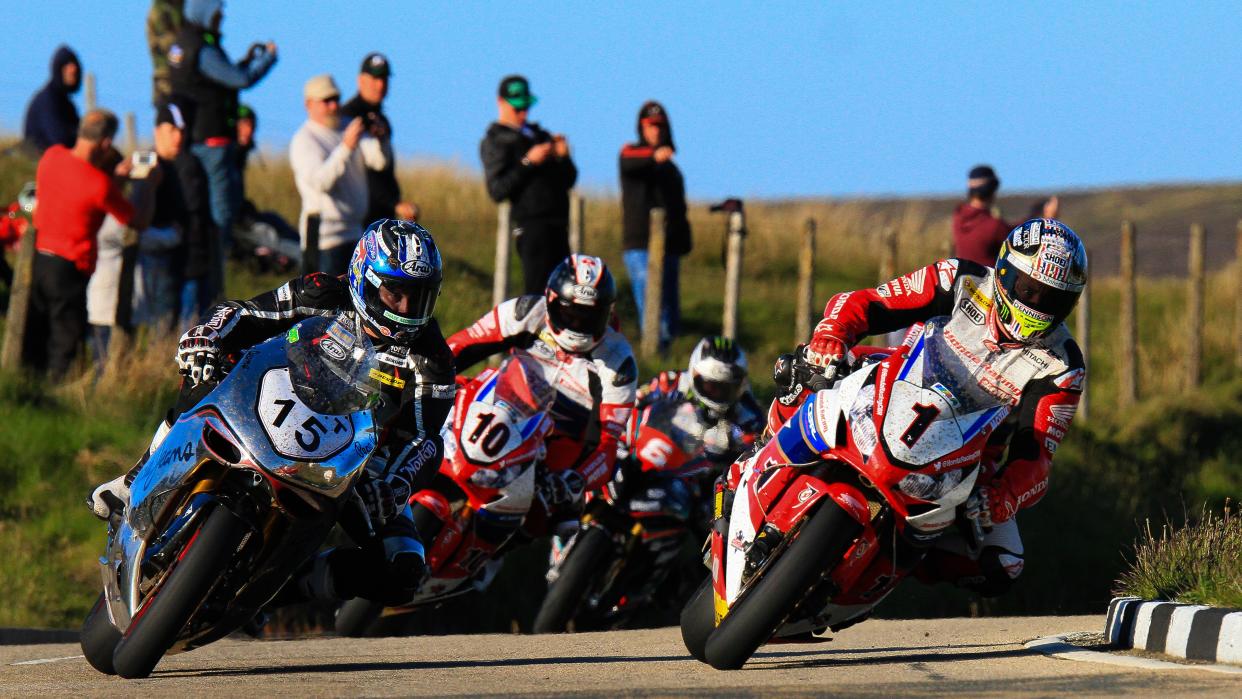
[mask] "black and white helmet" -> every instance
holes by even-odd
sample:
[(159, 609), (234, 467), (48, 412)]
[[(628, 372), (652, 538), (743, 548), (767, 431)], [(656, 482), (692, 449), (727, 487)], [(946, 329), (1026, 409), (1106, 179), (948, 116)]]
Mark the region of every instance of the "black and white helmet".
[(617, 295), (614, 279), (600, 257), (575, 254), (562, 261), (551, 273), (545, 291), (548, 326), (556, 342), (563, 350), (573, 353), (585, 353), (593, 349), (601, 342), (608, 327)]
[(688, 368), (691, 379), (691, 389), (694, 397), (709, 409), (720, 415), (727, 413), (745, 392), (748, 368), (745, 353), (733, 340), (722, 336), (707, 336), (698, 342), (691, 355)]

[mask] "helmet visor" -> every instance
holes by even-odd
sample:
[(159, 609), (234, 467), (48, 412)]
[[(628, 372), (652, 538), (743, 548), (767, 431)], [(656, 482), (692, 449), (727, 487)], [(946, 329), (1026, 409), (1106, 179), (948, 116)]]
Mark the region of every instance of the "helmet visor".
[(435, 282), (400, 279), (377, 274), (381, 280), (380, 288), (367, 284), (368, 303), (376, 313), (393, 324), (394, 329), (416, 329), (427, 323), (433, 313), (441, 286)]
[(548, 303), (549, 320), (555, 330), (567, 330), (580, 333), (587, 334), (594, 338), (601, 338), (606, 330), (610, 312), (610, 306), (586, 306), (575, 304), (561, 300)]
[(1032, 338), (1045, 334), (1069, 315), (1078, 300), (1079, 292), (1059, 289), (1037, 281), (1005, 259), (999, 262), (996, 272), (1000, 303), (998, 309), (1001, 321), (1019, 338)]
[(701, 375), (696, 374), (693, 378), (693, 386), (695, 391), (700, 397), (718, 404), (731, 405), (737, 401), (742, 392), (743, 380), (740, 378), (724, 381), (709, 379)]

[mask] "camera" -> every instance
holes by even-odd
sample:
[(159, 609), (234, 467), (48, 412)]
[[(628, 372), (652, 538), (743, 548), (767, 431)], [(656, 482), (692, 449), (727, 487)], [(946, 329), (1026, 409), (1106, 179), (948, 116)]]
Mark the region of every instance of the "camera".
[(158, 162), (157, 154), (153, 151), (135, 151), (131, 156), (132, 169), (130, 175), (131, 179), (145, 179)]

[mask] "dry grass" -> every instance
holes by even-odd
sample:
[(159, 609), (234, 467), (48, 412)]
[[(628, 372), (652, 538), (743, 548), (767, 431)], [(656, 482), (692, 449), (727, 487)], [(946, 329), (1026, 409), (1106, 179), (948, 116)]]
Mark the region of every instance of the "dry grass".
[(1163, 600), (1237, 608), (1242, 608), (1242, 520), (1227, 504), (1221, 515), (1203, 508), (1197, 521), (1186, 519), (1180, 529), (1167, 521), (1154, 533), (1149, 519), (1135, 549), (1134, 557), (1129, 569), (1119, 578), (1115, 591), (1118, 595), (1131, 595), (1151, 600)]

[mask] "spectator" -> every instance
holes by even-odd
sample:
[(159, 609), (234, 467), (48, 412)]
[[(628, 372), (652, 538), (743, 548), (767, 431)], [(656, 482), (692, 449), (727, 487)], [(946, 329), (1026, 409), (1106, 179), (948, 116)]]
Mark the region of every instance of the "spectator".
[(239, 108), (237, 121), (238, 139), (238, 168), (242, 175), (243, 200), (234, 229), (235, 246), (246, 251), (245, 258), (261, 272), (272, 270), (283, 273), (292, 270), (300, 260), (299, 233), (284, 218), (274, 211), (260, 211), (252, 201), (245, 197), (245, 173), (249, 156), (255, 148), (255, 132), (257, 128), (257, 114), (250, 106), (242, 104)]
[(319, 213), (319, 270), (336, 275), (345, 268), (364, 229), (367, 200), (366, 167), (381, 171), (385, 164), (384, 154), (378, 141), (367, 132), (364, 119), (356, 116), (340, 131), (340, 92), (330, 75), (313, 76), (303, 87), (308, 118), (295, 134), (290, 145), (290, 161), (302, 202), (300, 225), (303, 248), (306, 242), (306, 223), (309, 213)]
[(238, 172), (239, 189), (243, 203), (246, 197), (245, 178), (245, 172), (251, 152), (256, 148), (255, 133), (257, 126), (257, 115), (251, 106), (244, 104), (239, 104), (236, 118), (237, 143), (235, 164)]
[(511, 219), (524, 277), (523, 294), (542, 294), (552, 270), (569, 255), (568, 234), (569, 191), (576, 181), (577, 171), (571, 158), (566, 138), (560, 134), (552, 135), (535, 123), (527, 121), (527, 112), (538, 100), (531, 92), (526, 77), (512, 75), (501, 80), (497, 102), (499, 117), (489, 128), (480, 146), (488, 193), (495, 202), (511, 200)]
[(152, 104), (158, 108), (171, 98), (173, 88), (169, 58), (169, 51), (175, 42), (182, 25), (184, 0), (154, 0), (147, 16), (146, 25), (147, 41), (153, 66), (152, 77)]
[[(29, 365), (58, 379), (67, 372), (87, 328), (86, 286), (96, 264), (97, 244), (96, 234), (105, 215), (111, 213), (120, 223), (139, 229), (146, 227), (151, 212), (152, 192), (161, 177), (157, 167), (146, 182), (135, 182), (132, 200), (127, 200), (110, 174), (99, 168), (105, 164), (119, 123), (113, 113), (98, 109), (89, 111), (80, 124), (78, 136), (72, 149), (55, 144), (46, 151), (37, 166), (36, 181), (39, 203), (35, 211), (35, 227), (38, 232), (24, 358)], [(110, 171), (123, 178), (129, 175), (133, 162), (123, 159)]]
[[(174, 168), (185, 208), (182, 231), (182, 242), (177, 251), (174, 267), (180, 274), (179, 309), (179, 330), (184, 331), (201, 322), (201, 316), (214, 303), (216, 295), (209, 278), (213, 265), (213, 257), (222, 248), (217, 242), (219, 234), (212, 217), (209, 188), (206, 174), (201, 163), (185, 145), (184, 139), (182, 147), (174, 162)], [(193, 123), (192, 108), (185, 105), (183, 120), (188, 124)]]
[(391, 66), (383, 54), (373, 52), (367, 55), (363, 60), (357, 80), (357, 94), (341, 107), (341, 114), (344, 119), (363, 118), (369, 133), (379, 141), (385, 156), (386, 164), (383, 170), (367, 169), (368, 207), (364, 220), (368, 223), (385, 218), (394, 218), (411, 221), (415, 220), (414, 206), (409, 202), (401, 200), (400, 188), (396, 178), (391, 124), (382, 110), (384, 100), (387, 94), (391, 75)]
[(1039, 200), (1032, 205), (1028, 213), (1027, 220), (1035, 218), (1049, 218), (1060, 219), (1059, 203), (1059, 199), (1056, 195), (1051, 197)]
[[(989, 165), (979, 165), (971, 169), (968, 178), (968, 201), (958, 205), (953, 216), (954, 257), (968, 260), (990, 267), (994, 265), (1002, 243), (1015, 224), (1004, 221), (994, 206), (1000, 180)], [(1045, 217), (1054, 217), (1058, 210), (1057, 198), (1053, 197), (1043, 201), (1042, 207)]]
[(640, 320), (644, 318), (643, 312), (648, 261), (649, 211), (660, 206), (665, 210), (666, 232), (666, 254), (663, 271), (662, 311), (660, 325), (660, 345), (665, 348), (680, 331), (679, 284), (679, 257), (690, 252), (692, 244), (685, 197), (684, 179), (673, 158), (676, 151), (667, 112), (659, 102), (648, 101), (640, 109), (637, 126), (638, 140), (623, 147), (620, 156), (620, 171), (623, 217), (623, 257), (631, 283)]
[(24, 122), (24, 140), (40, 154), (44, 153), (50, 146), (58, 144), (66, 148), (73, 148), (79, 127), (79, 114), (70, 96), (80, 89), (82, 77), (81, 64), (76, 54), (65, 44), (56, 49), (51, 62), (51, 76), (48, 82), (32, 99), (27, 109)]
[[(173, 93), (193, 106), (195, 115), (190, 128), (191, 150), (200, 161), (207, 175), (213, 218), (220, 233), (218, 240), (224, 249), (229, 245), (233, 221), (242, 202), (236, 152), (236, 120), (239, 90), (251, 87), (266, 75), (276, 61), (275, 43), (253, 44), (242, 61), (234, 65), (220, 46), (220, 25), (222, 21), (222, 0), (186, 0), (184, 22), (168, 54)], [(212, 257), (211, 281), (213, 294), (221, 293), (223, 281), (223, 249)]]

